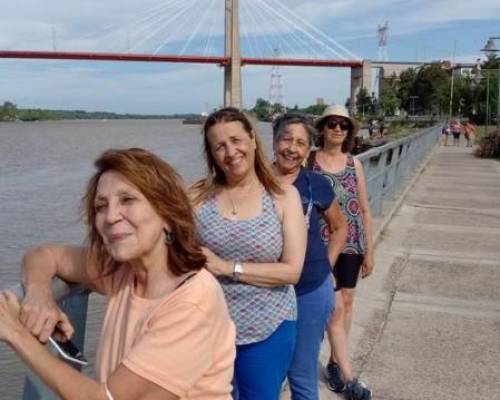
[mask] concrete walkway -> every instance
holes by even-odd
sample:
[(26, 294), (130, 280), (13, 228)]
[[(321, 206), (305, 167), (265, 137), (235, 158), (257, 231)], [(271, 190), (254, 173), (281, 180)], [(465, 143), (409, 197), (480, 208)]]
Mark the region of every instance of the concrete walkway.
[[(355, 370), (372, 389), (374, 400), (425, 400), (500, 399), (500, 162), (475, 158), (470, 148), (440, 147), (432, 158), (379, 239), (376, 248), (375, 274), (358, 286), (351, 343)], [(322, 381), (320, 400), (344, 398), (327, 390)], [(324, 343), (321, 357), (323, 365), (328, 356), (328, 349)]]

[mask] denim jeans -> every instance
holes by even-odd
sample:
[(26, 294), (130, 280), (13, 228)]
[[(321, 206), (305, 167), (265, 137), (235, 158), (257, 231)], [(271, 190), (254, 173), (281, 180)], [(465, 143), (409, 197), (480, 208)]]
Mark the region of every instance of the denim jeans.
[(318, 400), (318, 360), (320, 348), (328, 322), (333, 312), (335, 299), (334, 294), (334, 290), (331, 279), (327, 277), (321, 286), (313, 291), (297, 297), (298, 311), (296, 344), (294, 354), (290, 368), (288, 372), (288, 379), (292, 395), (292, 400)]
[(293, 354), (296, 335), (296, 321), (284, 321), (271, 336), (264, 340), (259, 342), (250, 344), (237, 346), (237, 352), (235, 364), (235, 369), (233, 381), (233, 400), (279, 400), (281, 387), (288, 371)]

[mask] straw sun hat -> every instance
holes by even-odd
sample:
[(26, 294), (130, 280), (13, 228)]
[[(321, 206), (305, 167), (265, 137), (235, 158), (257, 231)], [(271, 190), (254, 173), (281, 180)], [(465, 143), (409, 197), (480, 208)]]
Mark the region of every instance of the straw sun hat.
[(319, 131), (322, 126), (327, 118), (333, 116), (338, 116), (343, 117), (350, 121), (352, 128), (352, 134), (355, 136), (359, 130), (360, 126), (359, 122), (355, 119), (350, 116), (347, 108), (341, 105), (330, 105), (325, 109), (323, 113), (315, 122), (315, 126)]

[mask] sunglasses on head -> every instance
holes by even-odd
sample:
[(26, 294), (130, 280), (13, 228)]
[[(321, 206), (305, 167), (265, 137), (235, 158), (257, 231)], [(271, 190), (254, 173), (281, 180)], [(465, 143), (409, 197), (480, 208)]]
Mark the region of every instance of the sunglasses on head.
[(349, 130), (351, 126), (350, 122), (346, 120), (341, 120), (331, 119), (325, 123), (325, 127), (332, 130), (339, 126), (341, 130)]

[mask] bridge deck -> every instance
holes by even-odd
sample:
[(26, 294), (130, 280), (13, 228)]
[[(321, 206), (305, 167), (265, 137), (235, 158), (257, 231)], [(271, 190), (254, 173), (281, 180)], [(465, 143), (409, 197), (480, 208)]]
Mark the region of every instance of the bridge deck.
[[(469, 148), (441, 147), (434, 155), (377, 243), (375, 275), (359, 285), (355, 307), (352, 340), (354, 352), (354, 369), (373, 389), (373, 398), (378, 400), (477, 399), (500, 398), (500, 381), (497, 374), (500, 369), (500, 192), (500, 162), (475, 158)], [(321, 399), (343, 398), (333, 394), (321, 383)], [(323, 361), (327, 359), (326, 345), (321, 353)]]

